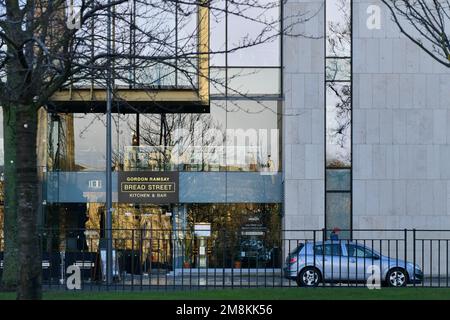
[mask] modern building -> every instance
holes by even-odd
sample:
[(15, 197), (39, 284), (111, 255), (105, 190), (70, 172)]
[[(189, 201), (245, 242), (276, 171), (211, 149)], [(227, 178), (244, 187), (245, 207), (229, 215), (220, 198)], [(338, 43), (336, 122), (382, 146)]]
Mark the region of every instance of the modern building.
[[(144, 230), (145, 236), (159, 239), (143, 249), (152, 263), (168, 263), (172, 254), (169, 239), (193, 239), (192, 230), (206, 225), (211, 231), (207, 247), (214, 257), (215, 248), (229, 247), (238, 252), (244, 247), (276, 248), (290, 230), (341, 229), (345, 238), (354, 229), (450, 228), (450, 89), (450, 71), (441, 66), (402, 35), (380, 0), (289, 0), (283, 4), (264, 9), (265, 14), (276, 23), (258, 23), (239, 16), (223, 1), (218, 1), (206, 24), (198, 23), (200, 30), (209, 29), (209, 38), (199, 34), (193, 47), (209, 46), (211, 54), (178, 63), (196, 67), (200, 76), (193, 80), (177, 69), (155, 63), (145, 79), (137, 68), (116, 78), (113, 124), (113, 223), (116, 248), (131, 249), (132, 229)], [(45, 246), (65, 251), (85, 249), (97, 251), (105, 217), (105, 175), (106, 143), (104, 89), (95, 87), (93, 73), (71, 87), (60, 91), (40, 115), (38, 156), (41, 181), (41, 226), (57, 233)], [(373, 28), (367, 24), (373, 12), (367, 9), (375, 4), (380, 10), (380, 26)], [(245, 40), (258, 38), (263, 27), (269, 25), (265, 40), (255, 46)], [(231, 255), (210, 260), (211, 264), (227, 261), (232, 264), (235, 257)], [(191, 22), (181, 23), (181, 14), (173, 19), (186, 28)], [(139, 65), (134, 61), (124, 61), (121, 66)], [(193, 17), (204, 22), (205, 12)], [(162, 190), (161, 180), (173, 186)], [(195, 257), (189, 256), (184, 262), (195, 263)], [(285, 30), (283, 37), (275, 36), (279, 29)], [(187, 33), (176, 27), (179, 37)]]
[[(308, 32), (321, 37), (310, 39), (285, 39), (283, 47), (283, 76), (284, 116), (283, 146), (284, 227), (314, 229), (339, 227), (345, 229), (401, 229), (405, 228), (446, 229), (450, 228), (449, 195), (449, 115), (448, 102), (450, 95), (447, 84), (450, 79), (450, 72), (404, 36), (394, 22), (388, 9), (381, 1), (325, 1), (301, 1), (287, 1), (285, 12), (321, 11), (305, 27)], [(351, 33), (342, 33), (336, 42), (336, 31), (342, 31), (338, 25), (351, 18)], [(379, 25), (373, 25), (372, 19), (379, 19)]]

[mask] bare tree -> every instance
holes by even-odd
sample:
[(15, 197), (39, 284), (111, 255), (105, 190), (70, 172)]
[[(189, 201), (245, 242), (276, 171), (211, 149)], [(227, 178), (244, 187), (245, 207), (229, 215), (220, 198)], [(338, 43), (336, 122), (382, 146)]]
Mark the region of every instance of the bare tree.
[(393, 20), (404, 35), (423, 50), (435, 60), (446, 67), (450, 69), (450, 43), (449, 39), (450, 9), (450, 0), (381, 0), (389, 9), (392, 15)]
[[(138, 88), (152, 90), (174, 86), (196, 88), (199, 72), (197, 62), (199, 58), (196, 17), (199, 6), (209, 7), (212, 19), (217, 19), (225, 13), (259, 25), (258, 31), (247, 35), (227, 48), (208, 51), (209, 56), (244, 49), (277, 40), (280, 35), (305, 36), (293, 31), (296, 24), (307, 22), (317, 12), (309, 12), (296, 16), (289, 16), (289, 21), (281, 30), (277, 11), (281, 2), (277, 0), (228, 0), (225, 8), (222, 0), (198, 0), (194, 1), (174, 0), (75, 0), (68, 3), (64, 0), (0, 0), (0, 103), (4, 112), (5, 188), (5, 267), (3, 275), (3, 286), (12, 288), (17, 285), (18, 299), (39, 299), (41, 295), (41, 260), (37, 222), (38, 199), (37, 194), (38, 179), (36, 163), (37, 113), (42, 106), (50, 112), (57, 112), (50, 98), (60, 89), (70, 87), (88, 87), (105, 88), (108, 70), (112, 71), (114, 82), (113, 88)], [(114, 42), (111, 56), (107, 54), (107, 21), (112, 21)], [(216, 79), (209, 79), (214, 86), (225, 85)]]

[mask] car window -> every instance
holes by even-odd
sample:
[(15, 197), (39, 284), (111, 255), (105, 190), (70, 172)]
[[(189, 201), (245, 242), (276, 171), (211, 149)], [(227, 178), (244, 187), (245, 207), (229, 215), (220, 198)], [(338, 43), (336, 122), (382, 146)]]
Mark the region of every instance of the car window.
[(371, 250), (362, 246), (357, 245), (353, 244), (346, 244), (347, 252), (348, 252), (348, 256), (352, 257), (365, 258), (371, 258), (374, 254), (373, 250)]
[(301, 243), (290, 253), (293, 255), (299, 254), (303, 248), (305, 246), (303, 245), (305, 244)]
[(338, 256), (342, 255), (341, 245), (339, 244), (325, 244), (325, 246), (322, 245), (316, 245), (314, 248), (314, 250), (315, 254), (319, 255), (323, 255)]

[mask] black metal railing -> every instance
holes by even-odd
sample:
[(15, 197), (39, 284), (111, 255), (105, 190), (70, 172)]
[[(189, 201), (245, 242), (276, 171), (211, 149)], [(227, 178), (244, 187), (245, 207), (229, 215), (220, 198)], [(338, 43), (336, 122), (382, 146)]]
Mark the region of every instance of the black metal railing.
[[(449, 250), (450, 230), (396, 229), (387, 230), (363, 229), (342, 233), (351, 235), (352, 239), (343, 239), (331, 234), (331, 230), (285, 230), (269, 233), (259, 230), (242, 232), (212, 231), (209, 237), (198, 237), (193, 230), (151, 229), (113, 229), (113, 284), (105, 283), (106, 255), (106, 233), (102, 230), (71, 229), (63, 232), (56, 230), (43, 230), (40, 234), (42, 250), (42, 275), (44, 287), (65, 288), (71, 275), (68, 271), (69, 266), (75, 265), (80, 272), (80, 279), (83, 289), (108, 288), (120, 289), (151, 288), (194, 288), (209, 287), (213, 288), (238, 287), (294, 287), (298, 285), (329, 286), (405, 285), (410, 286), (449, 287)], [(3, 268), (3, 251), (0, 255), (1, 262), (0, 273)]]

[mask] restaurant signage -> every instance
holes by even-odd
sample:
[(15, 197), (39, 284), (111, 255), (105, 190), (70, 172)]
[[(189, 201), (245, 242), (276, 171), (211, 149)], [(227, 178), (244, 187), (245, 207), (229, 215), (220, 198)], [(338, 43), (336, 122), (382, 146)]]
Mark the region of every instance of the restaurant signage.
[(164, 172), (142, 171), (121, 171), (118, 176), (118, 202), (125, 203), (142, 203), (161, 204), (178, 203), (179, 201), (178, 193), (179, 181), (179, 177), (177, 172)]

